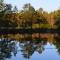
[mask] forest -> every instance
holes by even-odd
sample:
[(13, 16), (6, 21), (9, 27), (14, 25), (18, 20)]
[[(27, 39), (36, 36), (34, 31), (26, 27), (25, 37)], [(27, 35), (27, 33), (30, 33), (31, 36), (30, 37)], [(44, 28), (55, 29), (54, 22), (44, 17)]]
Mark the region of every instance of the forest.
[(12, 29), (10, 28), (23, 29), (34, 29), (39, 28), (37, 29), (41, 28), (39, 29), (43, 28), (52, 29), (60, 29), (60, 9), (57, 10), (49, 13), (48, 12), (43, 10), (43, 8), (39, 8), (37, 11), (30, 3), (25, 4), (22, 8), (22, 10), (18, 10), (18, 8), (16, 6), (14, 7), (13, 8), (11, 4), (7, 4), (3, 2), (5, 1), (1, 0), (0, 5), (0, 29), (3, 28), (7, 28)]

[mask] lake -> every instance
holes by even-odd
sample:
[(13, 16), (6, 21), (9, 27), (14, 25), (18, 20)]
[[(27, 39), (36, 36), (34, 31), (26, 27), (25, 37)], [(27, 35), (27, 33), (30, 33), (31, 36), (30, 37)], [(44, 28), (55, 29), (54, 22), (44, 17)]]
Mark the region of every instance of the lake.
[(60, 35), (56, 33), (52, 34), (53, 33), (35, 33), (33, 34), (3, 34), (5, 35), (1, 34), (0, 37), (0, 60), (60, 60)]

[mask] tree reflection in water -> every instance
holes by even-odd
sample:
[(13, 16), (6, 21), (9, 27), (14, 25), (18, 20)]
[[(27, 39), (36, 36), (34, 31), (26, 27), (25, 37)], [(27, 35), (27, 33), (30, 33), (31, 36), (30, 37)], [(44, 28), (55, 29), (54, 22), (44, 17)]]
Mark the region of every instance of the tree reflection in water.
[(47, 40), (39, 39), (40, 40), (36, 40), (32, 41), (34, 40), (30, 41), (24, 41), (20, 42), (19, 46), (20, 46), (22, 54), (24, 57), (25, 58), (29, 59), (31, 57), (29, 56), (33, 56), (31, 55), (36, 51), (40, 54), (44, 51), (44, 47), (47, 43)]
[[(21, 52), (25, 59), (26, 58), (31, 58), (29, 57), (33, 55), (32, 54), (36, 51), (40, 54), (41, 53), (44, 51), (44, 45), (46, 45), (47, 41), (48, 40), (41, 39), (39, 38), (35, 38), (35, 40), (31, 39), (33, 40), (29, 40), (25, 41), (27, 40), (19, 41), (19, 45), (21, 49), (20, 52), (21, 50)], [(18, 51), (17, 46), (17, 42), (16, 44), (17, 40), (12, 39), (7, 36), (9, 35), (3, 35), (2, 39), (1, 37), (0, 40), (0, 60), (5, 60), (7, 58), (12, 58), (10, 57), (14, 55), (15, 57)], [(18, 46), (18, 48), (19, 48), (19, 47)]]
[(16, 45), (15, 41), (10, 40), (5, 38), (6, 39), (0, 39), (0, 60), (5, 60), (7, 58), (11, 58), (13, 52), (14, 56), (16, 56), (17, 52)]
[[(56, 47), (57, 51), (60, 54), (60, 35), (56, 36), (55, 35), (52, 36), (52, 39), (51, 36), (49, 35), (49, 37), (47, 36), (48, 39), (45, 38), (38, 38), (36, 37), (35, 38), (30, 40), (30, 38), (26, 40), (26, 39), (25, 40), (20, 40), (18, 41), (17, 39), (15, 40), (16, 39), (8, 38), (8, 36), (6, 34), (4, 38), (0, 38), (0, 60), (5, 60), (6, 58), (9, 58), (10, 59), (13, 55), (16, 56), (17, 52), (20, 51), (23, 57), (27, 59), (30, 59), (31, 56), (34, 54), (34, 52), (38, 52), (39, 54), (42, 54), (42, 53), (45, 50), (45, 45), (47, 45), (47, 42), (52, 43)], [(17, 46), (17, 44), (19, 42), (18, 46)], [(22, 48), (20, 50), (18, 48)], [(19, 47), (17, 48), (17, 47)], [(51, 39), (50, 38), (51, 38)]]
[(56, 47), (58, 54), (60, 54), (60, 35), (56, 37), (55, 36), (55, 41), (53, 43)]

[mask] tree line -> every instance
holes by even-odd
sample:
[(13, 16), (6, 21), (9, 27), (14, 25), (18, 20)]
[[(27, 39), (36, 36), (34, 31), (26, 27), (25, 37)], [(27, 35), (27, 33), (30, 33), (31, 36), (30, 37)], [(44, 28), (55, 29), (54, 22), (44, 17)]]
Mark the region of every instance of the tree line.
[(0, 5), (0, 28), (22, 28), (26, 29), (33, 28), (33, 29), (38, 28), (44, 28), (51, 29), (51, 28), (55, 29), (59, 29), (60, 27), (60, 9), (57, 10), (50, 13), (47, 12), (42, 9), (44, 8), (40, 8), (37, 10), (29, 3), (28, 3), (24, 5), (22, 10), (18, 11), (17, 7), (15, 6), (13, 9), (11, 4), (6, 4), (2, 1), (4, 0), (1, 0)]

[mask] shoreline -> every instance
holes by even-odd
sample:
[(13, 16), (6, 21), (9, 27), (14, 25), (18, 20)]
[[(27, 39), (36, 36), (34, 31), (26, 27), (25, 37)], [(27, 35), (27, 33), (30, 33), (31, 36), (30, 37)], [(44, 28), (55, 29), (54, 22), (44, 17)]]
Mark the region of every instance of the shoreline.
[(60, 31), (57, 29), (48, 29), (44, 28), (46, 29), (43, 28), (41, 29), (0, 29), (0, 34), (14, 34), (18, 33), (22, 34), (29, 33), (27, 34), (39, 33), (60, 33)]

